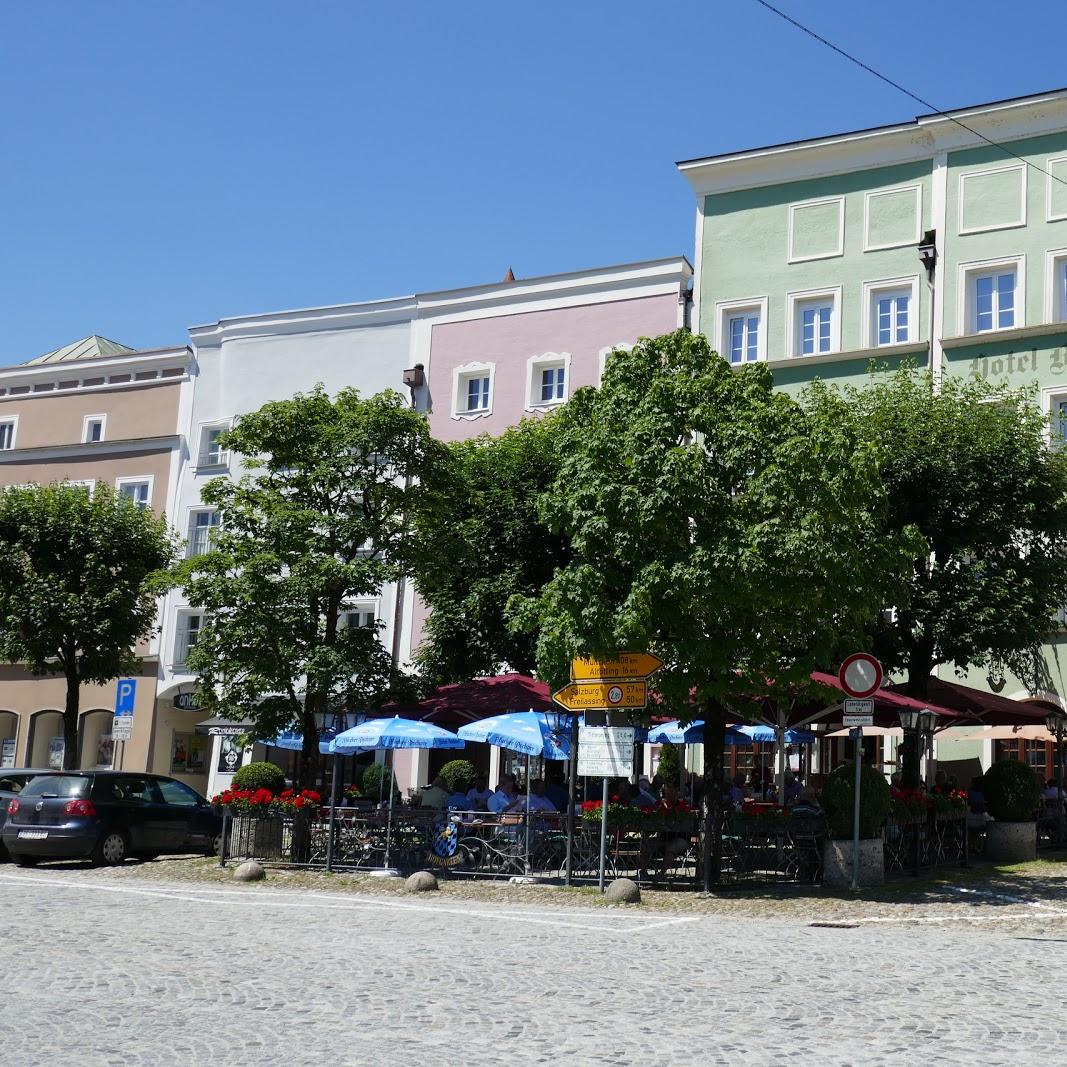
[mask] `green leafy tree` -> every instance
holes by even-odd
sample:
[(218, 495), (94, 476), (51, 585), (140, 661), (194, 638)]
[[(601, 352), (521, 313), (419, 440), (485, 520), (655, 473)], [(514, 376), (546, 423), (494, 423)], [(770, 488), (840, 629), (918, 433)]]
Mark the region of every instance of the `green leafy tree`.
[(709, 349), (705, 338), (680, 331), (612, 355), (600, 390), (579, 390), (560, 414), (562, 464), (556, 483), (543, 499), (543, 518), (555, 531), (572, 537), (572, 559), (520, 613), (521, 622), (540, 625), (539, 660), (543, 674), (556, 683), (564, 680), (574, 655), (648, 649), (666, 663), (653, 679), (665, 707), (684, 721), (705, 720), (705, 881), (716, 880), (719, 870), (724, 728), (728, 717), (749, 715), (758, 696), (788, 700), (810, 687), (811, 669), (832, 664), (886, 600), (901, 550), (884, 532), (885, 499), (878, 476), (876, 450), (843, 424), (806, 412), (787, 395), (774, 391), (767, 367), (753, 364), (735, 371)]
[(538, 515), (538, 497), (554, 482), (560, 463), (555, 417), (550, 415), (542, 419), (527, 419), (495, 438), (487, 436), (448, 445), (447, 486), (442, 486), (440, 507), (422, 512), (416, 527), (420, 546), (415, 573), (416, 586), (430, 613), (417, 659), (422, 675), (433, 684), (459, 682), (509, 669), (532, 674), (536, 665), (536, 633), (513, 629), (509, 624), (508, 601), (514, 596), (535, 596), (568, 557), (568, 538), (550, 531)]
[(78, 727), (82, 684), (103, 684), (136, 670), (139, 662), (134, 647), (152, 634), (157, 617), (157, 597), (167, 588), (167, 569), (175, 561), (176, 545), (164, 520), (101, 483), (91, 493), (85, 487), (63, 484), (10, 488), (0, 491), (0, 654), (6, 661), (24, 663), (36, 675), (63, 675), (67, 686), (63, 714), (64, 768), (78, 767)]
[(888, 670), (906, 672), (909, 695), (925, 699), (931, 673), (938, 664), (952, 663), (960, 674), (969, 668), (1010, 669), (1033, 688), (1044, 688), (1041, 645), (1053, 628), (1054, 615), (1067, 598), (1067, 450), (1049, 446), (1049, 426), (1032, 393), (996, 387), (983, 381), (946, 377), (937, 390), (929, 374), (903, 368), (888, 380), (863, 389), (838, 391), (816, 384), (803, 397), (810, 414), (854, 426), (854, 432), (878, 450), (880, 475), (892, 505), (885, 514), (888, 533), (900, 536), (916, 529), (922, 534), (923, 551), (914, 555), (906, 567), (907, 590), (894, 612), (878, 613), (872, 647)]
[(203, 500), (220, 510), (221, 526), (212, 551), (188, 560), (181, 579), (190, 602), (204, 608), (205, 620), (188, 662), (199, 677), (205, 707), (230, 719), (249, 717), (259, 738), (296, 725), (304, 733), (299, 775), (306, 784), (316, 780), (319, 762), (315, 714), (332, 709), (366, 709), (403, 694), (403, 682), (379, 636), (380, 627), (346, 626), (347, 610), (358, 600), (377, 595), (384, 584), (401, 579), (410, 560), (410, 523), (434, 496), (433, 480), (442, 463), (442, 447), (431, 439), (425, 420), (391, 390), (365, 399), (354, 389), (343, 390), (332, 400), (321, 388), (267, 405), (238, 419), (224, 437), (225, 446), (242, 459), (247, 473), (238, 482), (218, 478), (203, 489)]

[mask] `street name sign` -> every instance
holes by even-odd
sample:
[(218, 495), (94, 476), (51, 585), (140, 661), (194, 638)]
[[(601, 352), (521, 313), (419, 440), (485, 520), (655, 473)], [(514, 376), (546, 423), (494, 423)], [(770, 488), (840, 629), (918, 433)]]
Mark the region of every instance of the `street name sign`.
[(136, 691), (136, 679), (118, 679), (115, 704), (111, 735), (113, 741), (128, 741), (132, 739), (134, 706)]
[(576, 682), (585, 681), (614, 680), (632, 679), (639, 680), (646, 678), (663, 666), (663, 661), (648, 653), (623, 652), (614, 657), (604, 659), (576, 658), (571, 661), (571, 679)]
[(600, 709), (641, 709), (647, 705), (647, 686), (645, 682), (621, 682), (572, 682), (553, 694), (553, 699), (567, 709), (573, 711)]
[(577, 775), (608, 777), (627, 777), (633, 774), (634, 752), (636, 733), (633, 727), (580, 727), (579, 732)]
[(844, 702), (843, 727), (868, 727), (873, 726), (874, 698), (847, 698)]

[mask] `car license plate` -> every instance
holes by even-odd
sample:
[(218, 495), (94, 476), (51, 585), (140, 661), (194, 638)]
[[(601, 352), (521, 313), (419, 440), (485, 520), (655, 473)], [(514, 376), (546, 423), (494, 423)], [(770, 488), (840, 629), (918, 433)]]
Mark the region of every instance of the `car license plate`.
[(18, 839), (30, 839), (34, 840), (45, 839), (48, 837), (48, 831), (42, 830), (20, 830), (18, 834)]

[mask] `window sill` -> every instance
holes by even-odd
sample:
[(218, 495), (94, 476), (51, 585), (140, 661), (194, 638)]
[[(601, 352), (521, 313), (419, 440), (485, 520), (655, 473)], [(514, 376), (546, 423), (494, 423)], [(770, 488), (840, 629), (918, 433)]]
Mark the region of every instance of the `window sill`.
[(227, 461), (216, 463), (202, 462), (198, 462), (194, 469), (197, 474), (204, 473), (211, 473), (221, 471), (225, 471), (229, 469), (228, 459)]
[[(822, 355), (792, 356), (765, 361), (772, 369), (805, 365), (822, 365), (866, 359), (873, 360), (901, 357), (911, 355), (926, 354), (928, 347), (927, 342), (923, 341), (830, 353)], [(731, 365), (732, 366), (744, 366), (749, 364)]]
[(566, 399), (555, 400), (542, 402), (528, 402), (524, 409), (527, 411), (534, 412), (551, 410), (562, 406), (566, 403)]
[(457, 420), (470, 421), (490, 416), (493, 413), (491, 408), (474, 411), (452, 412), (451, 418)]
[(941, 339), (943, 349), (953, 349), (994, 342), (1021, 340), (1046, 336), (1052, 334), (1067, 334), (1067, 321), (1056, 321), (1032, 326), (965, 334)]

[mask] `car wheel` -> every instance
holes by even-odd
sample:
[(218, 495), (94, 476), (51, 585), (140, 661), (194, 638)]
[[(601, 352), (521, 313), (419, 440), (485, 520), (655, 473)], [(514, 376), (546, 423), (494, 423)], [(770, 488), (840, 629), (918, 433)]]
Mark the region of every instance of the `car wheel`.
[(210, 857), (217, 857), (221, 855), (222, 843), (222, 834), (218, 832), (212, 839), (210, 850), (206, 852), (206, 855)]
[(28, 868), (36, 866), (39, 861), (39, 857), (30, 855), (21, 854), (17, 855), (13, 854), (10, 858), (20, 867)]
[(102, 834), (90, 858), (94, 866), (113, 865), (121, 865), (127, 857), (127, 844), (124, 836), (120, 831), (110, 830)]

